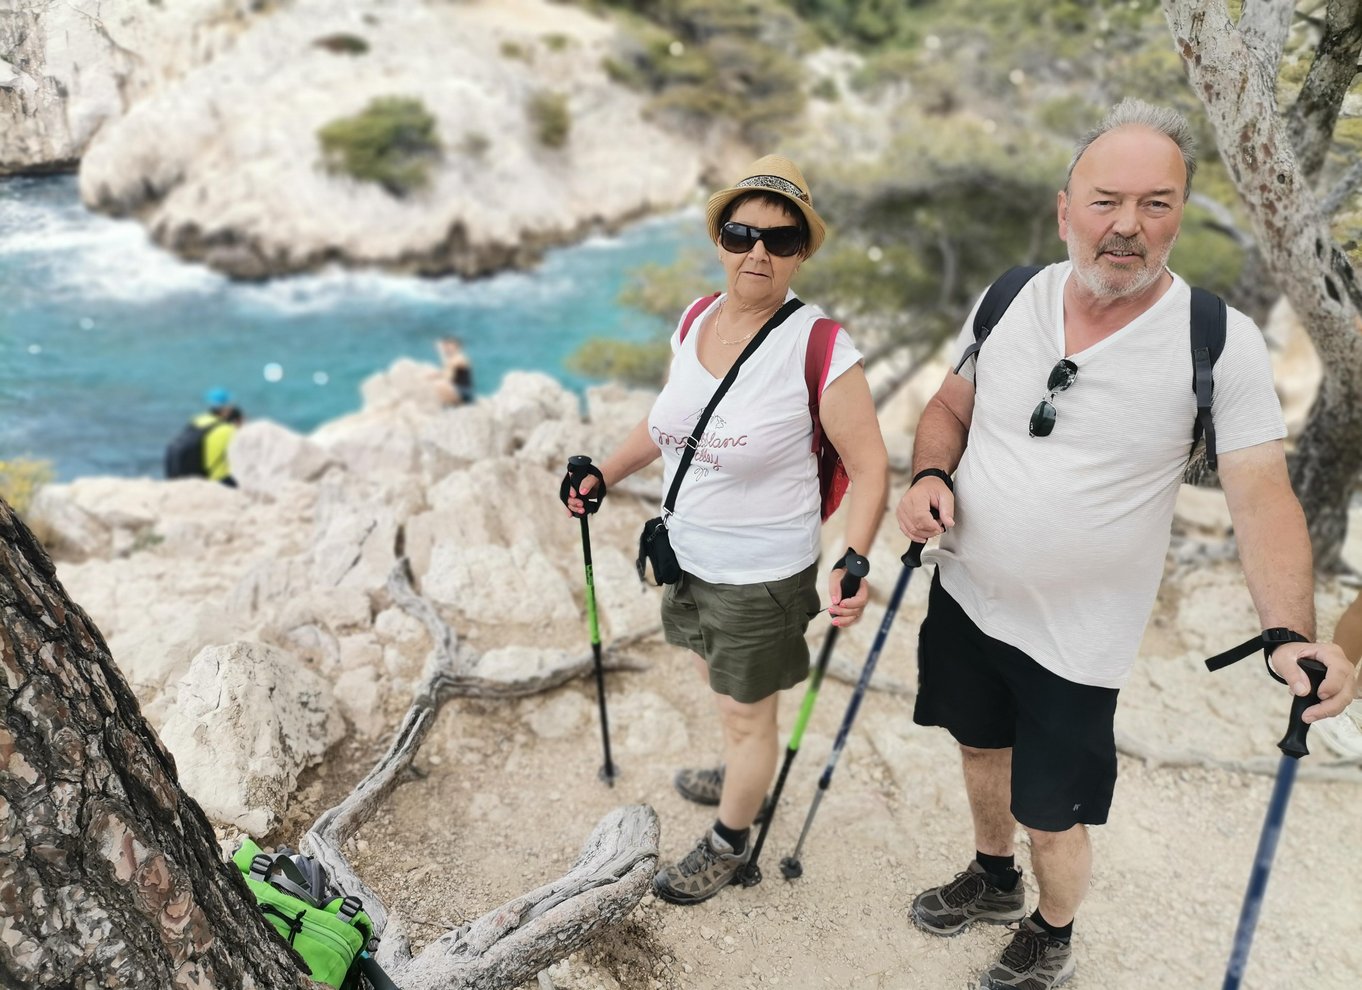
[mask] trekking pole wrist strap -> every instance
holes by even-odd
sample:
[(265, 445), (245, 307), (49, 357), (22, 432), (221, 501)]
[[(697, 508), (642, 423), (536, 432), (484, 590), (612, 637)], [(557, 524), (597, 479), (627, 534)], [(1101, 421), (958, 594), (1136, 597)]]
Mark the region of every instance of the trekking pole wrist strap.
[(944, 482), (949, 491), (953, 492), (953, 481), (949, 473), (939, 468), (926, 468), (916, 473), (913, 477), (910, 483), (910, 488), (921, 480), (927, 477), (933, 477), (938, 478)]
[(1270, 658), (1274, 650), (1282, 644), (1292, 642), (1310, 642), (1309, 638), (1287, 627), (1274, 627), (1264, 630), (1258, 635), (1233, 648), (1206, 660), (1205, 664), (1209, 671), (1215, 671), (1231, 665), (1261, 649), (1264, 656), (1265, 667), (1272, 678), (1283, 684), (1289, 683), (1275, 671), (1270, 662)]

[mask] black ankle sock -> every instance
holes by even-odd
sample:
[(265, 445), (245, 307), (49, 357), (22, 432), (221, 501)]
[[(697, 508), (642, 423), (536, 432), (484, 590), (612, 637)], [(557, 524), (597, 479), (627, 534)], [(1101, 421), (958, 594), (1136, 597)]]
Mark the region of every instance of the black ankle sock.
[(1054, 926), (1044, 919), (1038, 908), (1031, 916), (1031, 920), (1045, 930), (1052, 939), (1062, 942), (1069, 942), (1072, 935), (1073, 921), (1063, 926)]
[(749, 828), (740, 829), (732, 829), (716, 818), (713, 828), (715, 832), (726, 842), (731, 846), (735, 853), (741, 854), (745, 849), (750, 830)]
[(991, 885), (1005, 892), (1009, 892), (1014, 889), (1019, 879), (1019, 875), (1015, 868), (1015, 855), (993, 856), (976, 851), (976, 860), (984, 870), (987, 878)]

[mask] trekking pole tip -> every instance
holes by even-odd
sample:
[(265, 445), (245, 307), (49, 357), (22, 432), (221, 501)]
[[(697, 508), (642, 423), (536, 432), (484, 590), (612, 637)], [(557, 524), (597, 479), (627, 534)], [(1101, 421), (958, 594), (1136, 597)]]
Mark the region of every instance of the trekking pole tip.
[(756, 863), (749, 862), (741, 871), (738, 875), (741, 885), (745, 888), (749, 888), (757, 885), (761, 883), (763, 879), (762, 871)]
[(598, 779), (606, 782), (609, 787), (613, 788), (615, 780), (619, 775), (618, 768), (611, 764), (603, 764), (598, 772)]
[(792, 856), (786, 856), (780, 862), (780, 870), (785, 879), (790, 880), (796, 879), (801, 877), (803, 872), (801, 862)]

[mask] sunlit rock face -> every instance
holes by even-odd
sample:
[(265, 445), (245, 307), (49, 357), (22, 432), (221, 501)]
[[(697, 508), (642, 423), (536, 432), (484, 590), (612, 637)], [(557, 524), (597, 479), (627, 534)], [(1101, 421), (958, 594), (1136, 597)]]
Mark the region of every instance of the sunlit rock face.
[[(477, 275), (534, 263), (545, 248), (683, 202), (694, 193), (712, 148), (645, 120), (643, 97), (612, 81), (603, 68), (617, 29), (580, 9), (538, 0), (462, 3), (303, 0), (285, 5), (201, 0), (196, 3), (129, 7), (99, 23), (54, 0), (0, 22), (0, 51), (8, 39), (23, 56), (0, 64), (0, 169), (33, 171), (79, 163), (81, 197), (93, 208), (143, 220), (159, 244), (232, 275), (249, 279), (308, 270), (339, 261), (427, 274)], [(375, 100), (394, 97), (418, 101), (434, 120), (438, 149), (422, 157), (425, 181), (398, 192), (327, 168), (318, 132), (330, 123), (359, 114)], [(546, 137), (539, 101), (562, 99), (567, 123), (566, 138)]]

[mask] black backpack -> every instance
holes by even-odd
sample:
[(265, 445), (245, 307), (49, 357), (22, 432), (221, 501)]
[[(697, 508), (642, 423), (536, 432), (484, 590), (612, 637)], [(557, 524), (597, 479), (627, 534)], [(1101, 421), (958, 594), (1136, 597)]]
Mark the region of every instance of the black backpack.
[(180, 432), (167, 445), (165, 453), (165, 475), (170, 479), (185, 477), (207, 477), (207, 472), (204, 465), (204, 442), (207, 434), (223, 422), (215, 417), (203, 426), (194, 421), (186, 424)]
[[(1200, 439), (1206, 437), (1206, 467), (1213, 472), (1217, 469), (1215, 433), (1212, 417), (1213, 367), (1225, 345), (1227, 313), (1224, 301), (1209, 291), (1192, 286), (1190, 308), (1190, 346), (1193, 369), (1192, 389), (1196, 397), (1197, 411), (1192, 430), (1191, 453)], [(975, 342), (967, 348), (955, 370), (957, 374), (969, 358), (977, 354), (1018, 293), (1045, 266), (1018, 266), (1009, 270), (990, 286), (979, 305), (973, 324)]]

